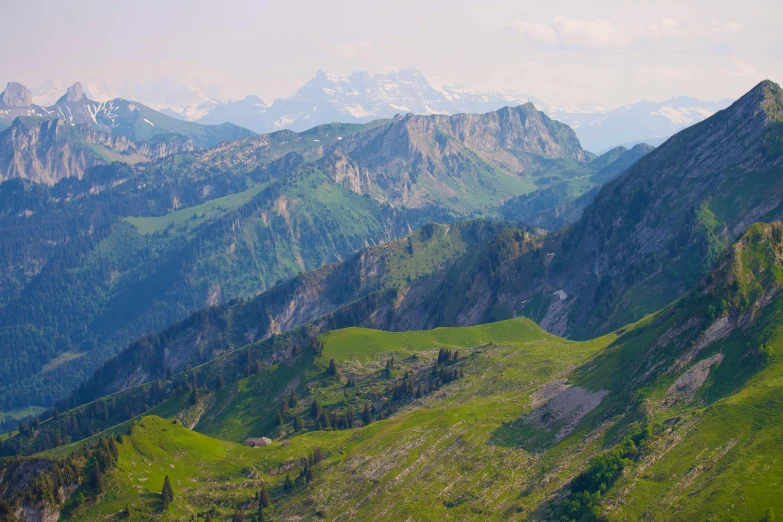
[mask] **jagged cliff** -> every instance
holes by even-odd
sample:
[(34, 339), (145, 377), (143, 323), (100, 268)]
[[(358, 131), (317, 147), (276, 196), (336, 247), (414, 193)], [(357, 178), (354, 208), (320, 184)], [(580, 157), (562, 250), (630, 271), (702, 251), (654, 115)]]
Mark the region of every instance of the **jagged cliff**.
[(96, 130), (86, 124), (72, 125), (59, 119), (43, 120), (23, 120), (19, 117), (11, 127), (0, 133), (0, 180), (19, 178), (39, 183), (52, 184), (63, 178), (70, 177), (81, 178), (87, 168), (113, 161), (123, 161), (130, 164), (159, 158), (176, 153), (193, 151), (194, 147), (192, 140), (182, 137), (151, 143), (135, 143), (126, 137)]
[(517, 185), (517, 192), (527, 192), (522, 186), (535, 187), (538, 172), (548, 159), (583, 163), (592, 157), (581, 148), (572, 128), (552, 120), (529, 104), (484, 114), (431, 115), (423, 116), (409, 114), (365, 131), (347, 136), (325, 147), (323, 169), (332, 179), (352, 189), (392, 204), (417, 208), (433, 204), (452, 204), (462, 211), (472, 210), (489, 202), (501, 203), (491, 195)]

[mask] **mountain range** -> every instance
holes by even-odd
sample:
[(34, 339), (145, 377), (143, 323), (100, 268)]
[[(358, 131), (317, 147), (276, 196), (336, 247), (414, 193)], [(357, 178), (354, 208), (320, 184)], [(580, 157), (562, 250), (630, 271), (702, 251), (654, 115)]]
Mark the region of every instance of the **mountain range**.
[[(179, 151), (174, 155), (131, 165), (121, 162), (87, 168), (81, 177), (65, 178), (49, 186), (12, 180), (0, 185), (3, 282), (0, 288), (0, 335), (7, 350), (0, 397), (7, 408), (46, 407), (70, 394), (75, 386), (137, 336), (158, 330), (203, 307), (257, 294), (284, 280), (346, 258), (363, 248), (397, 238), (430, 221), (446, 223), (473, 217), (502, 217), (502, 212), (512, 213), (514, 197), (530, 193), (537, 212), (567, 202), (615, 177), (646, 152), (643, 148), (624, 154), (622, 148), (597, 158), (582, 149), (573, 131), (527, 104), (480, 115), (412, 115), (362, 124), (329, 124), (298, 133), (286, 130), (224, 142), (208, 150)], [(212, 351), (198, 353), (215, 355), (230, 345), (223, 345)]]
[(213, 108), (202, 106), (209, 113), (194, 120), (202, 123), (217, 124), (228, 121), (258, 132), (269, 132), (284, 128), (301, 130), (327, 122), (364, 122), (406, 113), (431, 114), (481, 113), (530, 102), (553, 119), (566, 123), (574, 129), (583, 146), (589, 151), (601, 153), (620, 145), (630, 147), (642, 141), (656, 146), (678, 131), (703, 119), (728, 106), (732, 100), (706, 101), (681, 96), (660, 102), (643, 101), (611, 109), (600, 105), (561, 106), (551, 104), (529, 95), (510, 92), (480, 92), (458, 85), (433, 86), (418, 70), (410, 68), (397, 72), (378, 74), (358, 72), (346, 77), (320, 71), (291, 97), (277, 100), (267, 106), (257, 96), (234, 102), (212, 103)]
[[(344, 326), (362, 326), (395, 331), (421, 330), (444, 326), (467, 326), (519, 316), (528, 316), (550, 332), (575, 338), (585, 338), (620, 328), (666, 306), (698, 282), (734, 240), (754, 221), (780, 219), (778, 176), (769, 176), (780, 169), (782, 159), (774, 144), (780, 139), (783, 90), (765, 81), (726, 110), (681, 133), (657, 149), (646, 154), (601, 189), (579, 219), (569, 227), (544, 236), (527, 231), (501, 231), (439, 269), (405, 281), (398, 280), (382, 285), (369, 285), (360, 278), (348, 285), (346, 273), (379, 274), (379, 267), (367, 262), (369, 251), (339, 265), (304, 274), (245, 302), (237, 303), (222, 313), (234, 330), (230, 333), (195, 316), (187, 320), (188, 329), (178, 326), (163, 334), (166, 346), (194, 346), (186, 338), (178, 339), (178, 331), (192, 339), (222, 338), (235, 348), (311, 322), (318, 332)], [(130, 375), (152, 374), (150, 368), (125, 364), (122, 369)], [(97, 374), (98, 383), (116, 382), (117, 377)], [(765, 190), (751, 189), (754, 178), (765, 184)], [(187, 358), (180, 358), (173, 369), (183, 369)], [(412, 245), (408, 254), (426, 256)], [(616, 152), (616, 161), (628, 153)], [(100, 390), (98, 395), (116, 390)]]
[[(155, 82), (127, 81), (117, 87), (108, 83), (86, 84), (94, 99), (105, 101), (115, 98), (137, 101), (173, 117), (213, 125), (229, 122), (259, 133), (267, 133), (282, 129), (302, 131), (317, 125), (334, 122), (361, 123), (406, 113), (431, 114), (482, 113), (530, 102), (552, 118), (573, 127), (584, 148), (595, 153), (601, 153), (620, 145), (627, 147), (643, 142), (656, 146), (678, 131), (703, 119), (728, 106), (732, 100), (706, 101), (684, 96), (678, 96), (661, 102), (643, 101), (611, 108), (596, 103), (572, 106), (552, 104), (531, 95), (512, 91), (483, 92), (460, 85), (433, 85), (419, 70), (408, 68), (400, 71), (375, 74), (362, 71), (343, 76), (320, 71), (292, 96), (274, 100), (269, 105), (256, 95), (250, 95), (241, 100), (229, 100), (214, 87), (206, 89), (165, 78)], [(32, 98), (42, 104), (52, 104), (64, 89), (63, 83), (50, 81), (34, 91)]]
[(229, 123), (211, 126), (188, 122), (172, 118), (138, 103), (120, 99), (98, 102), (89, 99), (80, 83), (73, 84), (54, 104), (47, 107), (34, 105), (30, 91), (23, 85), (11, 82), (0, 95), (0, 179), (22, 178), (50, 184), (64, 177), (81, 177), (86, 168), (115, 161), (134, 163), (156, 159), (176, 153), (211, 147), (222, 141), (253, 135), (250, 131)]
[[(583, 149), (574, 130), (527, 103), (479, 114), (401, 115), (364, 123), (336, 123), (245, 137), (146, 161), (99, 164), (48, 185), (13, 179), (0, 184), (0, 264), (4, 271), (0, 293), (1, 398), (4, 412), (18, 411), (0, 448), (0, 516), (24, 519), (257, 519), (706, 520), (773, 520), (783, 507), (777, 488), (783, 468), (773, 457), (781, 432), (780, 390), (783, 265), (783, 88), (765, 80), (726, 108), (676, 133), (659, 146), (615, 147), (599, 157)], [(8, 105), (28, 103), (26, 93), (15, 88), (1, 99)]]

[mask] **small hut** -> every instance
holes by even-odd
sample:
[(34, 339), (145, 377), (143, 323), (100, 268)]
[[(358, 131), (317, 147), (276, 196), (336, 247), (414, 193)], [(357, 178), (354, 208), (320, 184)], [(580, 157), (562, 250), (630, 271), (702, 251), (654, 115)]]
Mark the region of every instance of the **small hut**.
[(266, 446), (272, 443), (271, 439), (264, 437), (259, 438), (253, 437), (246, 439), (245, 446), (253, 447)]

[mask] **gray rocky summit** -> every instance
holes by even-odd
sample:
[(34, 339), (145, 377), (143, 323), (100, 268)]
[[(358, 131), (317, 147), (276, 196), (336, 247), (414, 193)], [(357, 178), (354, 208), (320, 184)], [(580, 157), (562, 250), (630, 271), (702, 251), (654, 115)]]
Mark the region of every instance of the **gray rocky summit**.
[(75, 84), (68, 88), (66, 93), (57, 101), (57, 104), (68, 102), (78, 102), (85, 98), (84, 90), (82, 85), (80, 82), (76, 82)]
[(7, 109), (27, 107), (32, 105), (32, 95), (30, 90), (20, 83), (13, 82), (9, 82), (5, 90), (0, 95), (0, 109)]

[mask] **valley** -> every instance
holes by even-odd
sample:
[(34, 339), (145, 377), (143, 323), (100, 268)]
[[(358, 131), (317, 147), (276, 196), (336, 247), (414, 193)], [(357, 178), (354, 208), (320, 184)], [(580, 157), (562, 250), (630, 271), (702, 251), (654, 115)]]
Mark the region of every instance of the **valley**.
[(51, 107), (36, 106), (23, 85), (11, 83), (0, 98), (9, 127), (0, 132), (0, 271), (0, 407), (5, 434), (0, 435), (0, 520), (559, 520), (770, 520), (783, 511), (775, 447), (781, 436), (780, 391), (783, 266), (782, 170), (783, 89), (767, 79), (730, 105), (659, 144), (614, 148), (598, 156), (584, 149), (574, 130), (527, 103), (479, 114), (411, 114), (256, 135), (239, 127), (185, 122), (125, 100), (92, 102), (77, 83)]
[[(353, 328), (333, 331), (249, 376), (232, 377), (225, 362), (209, 363), (227, 377), (221, 384), (207, 377), (215, 372), (202, 366), (172, 380), (204, 383), (192, 392), (181, 392), (118, 429), (123, 434), (117, 465), (99, 495), (83, 484), (83, 501), (65, 503), (67, 519), (86, 520), (130, 511), (130, 519), (219, 516), (257, 512), (256, 491), (266, 487), (272, 500), (264, 515), (283, 519), (337, 516), (440, 519), (478, 516), (493, 519), (545, 519), (569, 512), (582, 517), (598, 508), (608, 520), (738, 516), (759, 520), (769, 508), (781, 509), (768, 481), (747, 471), (763, 465), (762, 448), (779, 435), (779, 425), (761, 405), (776, 400), (779, 357), (767, 347), (775, 344), (779, 323), (783, 224), (754, 225), (693, 291), (661, 311), (609, 335), (585, 342), (573, 342), (548, 334), (526, 318), (514, 319), (482, 326), (396, 333)], [(621, 465), (595, 490), (582, 470), (593, 470), (608, 448)], [(166, 474), (171, 477), (177, 497), (171, 508), (161, 515), (158, 491)], [(271, 446), (245, 449), (242, 440), (265, 433), (274, 436)], [(559, 500), (566, 489), (602, 493), (563, 504)], [(72, 445), (40, 454), (40, 458), (61, 458), (80, 446)], [(317, 450), (324, 461), (305, 466), (301, 460)], [(772, 482), (779, 471), (774, 463), (764, 470)]]

